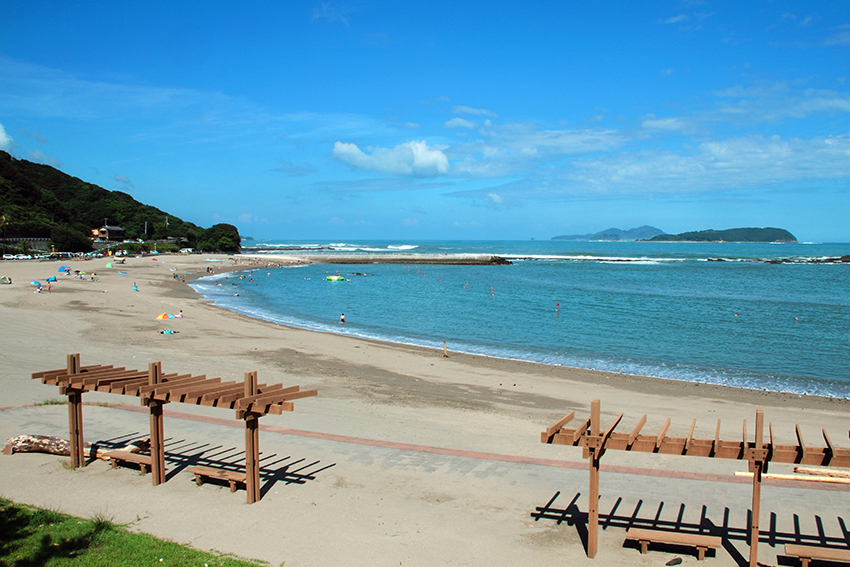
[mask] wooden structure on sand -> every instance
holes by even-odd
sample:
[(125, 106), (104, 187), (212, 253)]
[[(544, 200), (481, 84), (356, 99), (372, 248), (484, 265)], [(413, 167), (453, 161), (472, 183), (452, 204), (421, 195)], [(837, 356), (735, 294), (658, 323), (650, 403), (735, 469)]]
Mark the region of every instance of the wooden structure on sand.
[(607, 429), (603, 430), (600, 418), (600, 399), (593, 399), (590, 416), (575, 428), (564, 428), (576, 416), (573, 411), (541, 433), (541, 443), (578, 446), (583, 448), (583, 458), (589, 459), (590, 482), (589, 497), (587, 554), (591, 558), (596, 556), (598, 541), (599, 499), (599, 476), (600, 460), (606, 450), (617, 450), (687, 456), (744, 460), (748, 462), (749, 470), (753, 474), (752, 513), (749, 529), (750, 555), (750, 567), (757, 567), (760, 494), (763, 473), (767, 473), (769, 462), (792, 463), (830, 467), (850, 467), (850, 449), (835, 448), (825, 429), (822, 432), (826, 447), (805, 445), (798, 424), (796, 428), (797, 444), (789, 445), (775, 443), (773, 424), (769, 423), (769, 443), (764, 442), (764, 415), (761, 409), (756, 411), (754, 440), (749, 442), (746, 419), (743, 423), (743, 435), (741, 440), (727, 441), (719, 439), (720, 420), (718, 420), (714, 439), (697, 439), (693, 437), (696, 420), (693, 420), (687, 437), (666, 437), (672, 419), (667, 419), (658, 435), (640, 434), (648, 416), (643, 416), (630, 433), (614, 432), (623, 416), (622, 412)]
[(95, 391), (137, 396), (150, 411), (150, 444), (152, 479), (154, 487), (165, 481), (163, 405), (172, 402), (177, 402), (236, 410), (237, 419), (245, 420), (246, 478), (247, 502), (251, 504), (260, 500), (259, 465), (259, 418), (270, 413), (279, 415), (284, 411), (294, 411), (293, 400), (317, 395), (317, 390), (300, 390), (299, 386), (285, 387), (281, 384), (258, 384), (256, 371), (245, 373), (244, 382), (222, 382), (220, 378), (208, 378), (204, 375), (196, 376), (188, 374), (163, 374), (160, 362), (150, 363), (147, 371), (133, 370), (100, 365), (80, 366), (80, 354), (68, 354), (66, 368), (33, 373), (32, 378), (39, 379), (45, 384), (60, 386), (60, 394), (68, 395), (71, 467), (76, 468), (85, 465), (83, 437), (82, 393)]

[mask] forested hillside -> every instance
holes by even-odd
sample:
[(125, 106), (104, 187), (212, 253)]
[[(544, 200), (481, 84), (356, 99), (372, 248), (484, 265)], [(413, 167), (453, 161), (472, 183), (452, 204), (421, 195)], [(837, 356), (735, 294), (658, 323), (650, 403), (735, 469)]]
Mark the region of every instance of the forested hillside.
[(8, 153), (0, 151), (0, 238), (26, 237), (49, 238), (61, 249), (71, 251), (87, 250), (90, 229), (102, 226), (107, 219), (109, 225), (123, 227), (128, 239), (158, 240), (172, 238), (185, 239), (187, 246), (205, 250), (238, 251), (240, 242), (237, 227), (222, 223), (206, 230), (154, 207), (140, 203), (128, 194), (118, 191), (110, 191), (68, 175), (52, 167), (14, 158)]

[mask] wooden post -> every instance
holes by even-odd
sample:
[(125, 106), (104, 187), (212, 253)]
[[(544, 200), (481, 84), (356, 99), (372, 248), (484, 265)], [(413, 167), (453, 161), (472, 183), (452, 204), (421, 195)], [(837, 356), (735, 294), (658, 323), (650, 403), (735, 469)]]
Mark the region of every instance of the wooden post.
[[(252, 504), (260, 500), (259, 462), (259, 415), (249, 412), (245, 412), (244, 417), (245, 421), (246, 479), (247, 503)], [(245, 397), (257, 395), (257, 371), (245, 372)]]
[[(164, 402), (150, 398), (143, 400), (149, 406), (150, 414), (150, 444), (152, 479), (153, 486), (157, 486), (165, 481), (164, 438), (164, 429), (163, 408)], [(160, 384), (162, 375), (161, 362), (149, 363), (148, 378), (148, 385)]]
[[(76, 468), (85, 465), (82, 406), (82, 392), (71, 387), (70, 383), (65, 392), (68, 396), (69, 416), (70, 455), (71, 467)], [(67, 355), (67, 375), (77, 375), (80, 371), (80, 353)]]
[(749, 563), (750, 567), (758, 567), (758, 563), (757, 558), (758, 554), (759, 532), (760, 498), (760, 493), (763, 469), (765, 464), (763, 452), (763, 410), (758, 409), (756, 413), (755, 432), (755, 444), (753, 454), (753, 458), (750, 463), (753, 474), (753, 484), (752, 509), (750, 531), (750, 558)]
[(588, 558), (595, 558), (598, 546), (599, 494), (599, 448), (596, 444), (599, 440), (601, 434), (600, 413), (600, 399), (594, 399), (591, 404), (590, 435), (588, 447), (589, 453), (589, 471), (590, 477), (588, 517)]

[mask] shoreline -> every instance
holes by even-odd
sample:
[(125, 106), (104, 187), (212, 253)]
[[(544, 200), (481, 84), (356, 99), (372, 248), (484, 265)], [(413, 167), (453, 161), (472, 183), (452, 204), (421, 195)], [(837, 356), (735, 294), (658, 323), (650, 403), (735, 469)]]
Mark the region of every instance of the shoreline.
[[(648, 387), (654, 392), (660, 392), (672, 387), (685, 388), (690, 396), (698, 392), (733, 400), (743, 395), (750, 399), (760, 399), (765, 395), (781, 397), (787, 405), (798, 404), (800, 399), (811, 398), (850, 403), (850, 397), (774, 390), (767, 388), (755, 388), (710, 382), (699, 382), (681, 379), (626, 373), (535, 361), (458, 351), (452, 351), (450, 344), (447, 351), (454, 356), (469, 357), (467, 363), (471, 365), (481, 365), (493, 360), (491, 368), (512, 364), (518, 365), (515, 371), (532, 373), (529, 368), (538, 368), (537, 374), (547, 373), (546, 369), (556, 369), (565, 376), (587, 383), (601, 383), (619, 386), (637, 392)], [(404, 349), (412, 349), (418, 352), (442, 354), (442, 347), (399, 342), (380, 338), (347, 335), (328, 330), (322, 330), (279, 322), (256, 315), (248, 315), (234, 309), (217, 305), (210, 299), (213, 306), (224, 311), (253, 320), (306, 332), (324, 334), (377, 344), (391, 345)], [(333, 262), (316, 261), (311, 257), (284, 255), (250, 255), (241, 255), (259, 264), (246, 265), (243, 270), (249, 270), (253, 267), (276, 267), (274, 261), (287, 265), (317, 263), (338, 263), (334, 257), (328, 256)], [(185, 283), (190, 284), (194, 281), (208, 276), (208, 274), (199, 274)], [(344, 264), (356, 264), (361, 262), (349, 261)], [(194, 294), (203, 295), (192, 288)], [(385, 263), (407, 263), (391, 261)], [(428, 262), (417, 262), (424, 265)]]
[[(576, 381), (586, 385), (595, 384), (654, 395), (675, 391), (688, 397), (706, 396), (727, 401), (740, 401), (748, 405), (769, 401), (779, 407), (804, 407), (812, 409), (846, 405), (850, 410), (850, 398), (797, 393), (663, 378), (568, 366), (454, 351), (449, 350), (449, 358), (463, 366), (485, 368), (490, 371)], [(194, 268), (179, 279), (162, 278), (157, 284), (167, 297), (180, 301), (199, 302), (217, 313), (219, 317), (237, 318), (247, 324), (261, 325), (270, 329), (285, 329), (290, 332), (358, 342), (419, 356), (442, 358), (443, 349), (364, 337), (351, 336), (288, 325), (245, 314), (216, 305), (191, 286), (192, 282), (212, 275), (196, 269), (201, 266), (224, 266), (235, 272), (260, 267), (267, 268), (310, 263), (314, 261), (303, 256), (281, 255), (158, 255), (133, 258), (127, 261), (143, 262), (161, 261), (165, 264), (178, 264)], [(1, 267), (16, 267), (12, 272), (36, 273), (42, 265), (65, 265), (74, 261), (51, 261), (4, 263)], [(89, 263), (104, 266), (110, 258), (75, 262), (84, 266)], [(14, 281), (23, 282), (37, 276), (16, 275)], [(53, 293), (66, 293), (54, 284)], [(113, 273), (131, 265), (112, 268)]]
[[(850, 400), (782, 394), (624, 375), (456, 353), (350, 337), (284, 326), (216, 307), (187, 285), (215, 264), (218, 272), (255, 267), (235, 257), (161, 255), (126, 259), (126, 264), (107, 269), (108, 258), (64, 263), (97, 275), (94, 281), (61, 276), (50, 292), (35, 293), (29, 281), (57, 273), (58, 261), (0, 264), (0, 275), (12, 276), (15, 285), (0, 287), (0, 315), (7, 329), (0, 339), (0, 436), (9, 438), (24, 434), (68, 436), (68, 410), (57, 390), (31, 378), (32, 373), (65, 366), (66, 354), (80, 353), (82, 365), (101, 364), (144, 370), (150, 362), (161, 361), (163, 373), (194, 374), (241, 382), (246, 372), (256, 371), (260, 382), (318, 390), (318, 397), (296, 400), (294, 411), (262, 417), (261, 454), (264, 493), (258, 503), (247, 506), (243, 490), (231, 495), (226, 485), (196, 484), (185, 468), (187, 461), (237, 469), (244, 464), (244, 427), (232, 410), (170, 402), (165, 412), (180, 412), (183, 419), (165, 417), (168, 478), (159, 487), (133, 469), (114, 469), (99, 459), (80, 470), (67, 471), (60, 456), (29, 453), (0, 456), (0, 494), (11, 500), (85, 516), (104, 512), (137, 530), (206, 549), (298, 565), (458, 564), (631, 565), (638, 553), (622, 546), (623, 527), (615, 524), (601, 531), (598, 559), (587, 560), (577, 527), (565, 520), (568, 506), (587, 510), (587, 462), (579, 448), (541, 444), (541, 431), (571, 411), (584, 420), (593, 398), (601, 399), (601, 421), (611, 423), (623, 414), (618, 431), (631, 431), (645, 414), (644, 433), (707, 439), (740, 440), (745, 420), (752, 440), (753, 418), (760, 408), (778, 443), (796, 443), (795, 429), (813, 447), (823, 446), (822, 431), (827, 431), (837, 449), (846, 450)], [(731, 480), (748, 465), (738, 460), (685, 458), (675, 455), (608, 451), (604, 457), (600, 512), (640, 514), (642, 521), (657, 521), (663, 505), (665, 516), (698, 524), (703, 516), (719, 524), (745, 529), (750, 489), (747, 481)], [(841, 516), (850, 492), (765, 484), (762, 518), (775, 513), (778, 531), (793, 534), (798, 517), (804, 533), (842, 537), (834, 521), (822, 527), (811, 518)], [(106, 444), (144, 437), (149, 429), (148, 410), (126, 395), (89, 392), (85, 394), (85, 440)], [(719, 565), (737, 565), (726, 550), (713, 559)], [(157, 313), (181, 311), (184, 319), (156, 320)], [(776, 463), (771, 472), (793, 473), (793, 465)], [(762, 543), (760, 557), (769, 562), (775, 551)], [(197, 517), (228, 517), (228, 522), (197, 522)], [(542, 505), (558, 516), (534, 516)], [(326, 545), (326, 533), (334, 533), (334, 545)], [(744, 543), (730, 541), (744, 554)], [(178, 334), (159, 334), (166, 326)]]

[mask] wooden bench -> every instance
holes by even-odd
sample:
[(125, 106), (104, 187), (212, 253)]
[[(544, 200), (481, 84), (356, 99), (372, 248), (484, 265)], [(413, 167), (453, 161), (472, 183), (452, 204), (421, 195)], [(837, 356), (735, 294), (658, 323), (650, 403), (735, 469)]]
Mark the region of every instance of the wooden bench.
[(119, 468), (118, 467), (119, 462), (131, 462), (137, 464), (143, 474), (147, 474), (148, 469), (150, 469), (152, 465), (151, 456), (127, 451), (114, 450), (103, 453), (103, 456), (108, 457), (113, 469)]
[(800, 558), (802, 567), (808, 567), (811, 560), (816, 559), (850, 564), (850, 549), (845, 549), (829, 548), (814, 546), (794, 544), (785, 544), (785, 555)]
[(706, 552), (708, 548), (719, 548), (722, 544), (722, 538), (718, 536), (703, 535), (699, 534), (664, 531), (633, 528), (628, 530), (626, 539), (637, 540), (640, 544), (640, 550), (642, 554), (646, 553), (650, 543), (660, 543), (694, 547), (697, 549), (697, 554), (698, 560), (704, 560)]
[(194, 474), (196, 483), (199, 485), (203, 484), (205, 478), (211, 478), (219, 480), (227, 481), (230, 487), (231, 492), (237, 491), (237, 483), (246, 484), (247, 480), (247, 474), (243, 472), (234, 471), (198, 465), (187, 469), (187, 471)]

